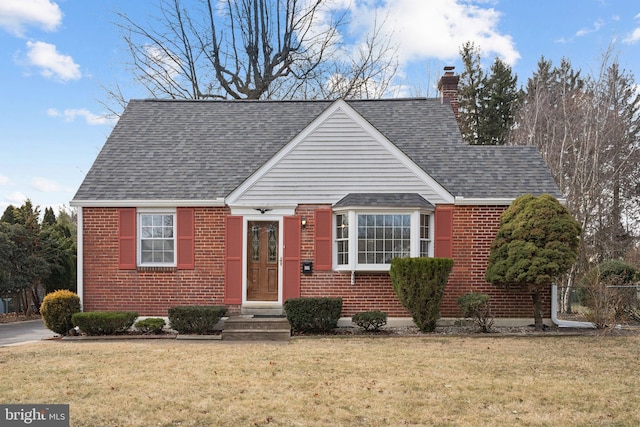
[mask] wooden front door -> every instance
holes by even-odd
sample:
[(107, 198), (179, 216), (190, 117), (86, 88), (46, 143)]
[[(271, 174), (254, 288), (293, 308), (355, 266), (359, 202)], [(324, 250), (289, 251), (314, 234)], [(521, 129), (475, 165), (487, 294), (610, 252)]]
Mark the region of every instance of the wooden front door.
[(247, 246), (247, 301), (278, 301), (279, 237), (278, 221), (248, 221)]

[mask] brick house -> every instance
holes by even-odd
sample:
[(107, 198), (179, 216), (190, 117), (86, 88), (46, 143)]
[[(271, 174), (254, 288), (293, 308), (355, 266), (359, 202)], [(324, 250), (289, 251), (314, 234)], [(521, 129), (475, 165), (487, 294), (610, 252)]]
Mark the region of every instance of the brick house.
[[(442, 310), (443, 317), (459, 316), (455, 298), (472, 290), (490, 294), (495, 317), (533, 317), (530, 296), (496, 290), (483, 279), (490, 245), (497, 230), (501, 214), (515, 197), (527, 193), (561, 195), (539, 153), (532, 147), (468, 146), (461, 138), (447, 90), (458, 83), (450, 71), (441, 79), (442, 98), (314, 101), (219, 101), (131, 100), (71, 203), (78, 208), (78, 289), (85, 310), (133, 310), (142, 315), (166, 316), (168, 307), (179, 305), (226, 305), (232, 312), (281, 311), (283, 302), (290, 297), (342, 296), (344, 316), (378, 308), (393, 317), (408, 317), (394, 293), (388, 276), (389, 260), (395, 256), (453, 257), (455, 264), (446, 289)], [(550, 294), (544, 300), (547, 318), (550, 312)]]

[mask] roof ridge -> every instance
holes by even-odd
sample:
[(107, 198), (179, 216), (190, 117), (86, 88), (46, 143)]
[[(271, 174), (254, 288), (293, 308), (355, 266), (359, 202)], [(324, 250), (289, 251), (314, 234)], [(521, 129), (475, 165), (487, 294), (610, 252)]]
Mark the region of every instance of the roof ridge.
[[(128, 102), (147, 102), (151, 103), (155, 102), (164, 103), (256, 103), (324, 103), (328, 102), (331, 103), (344, 98), (326, 99), (288, 99), (284, 100), (264, 99), (257, 100), (253, 99), (235, 99), (213, 100), (209, 99), (205, 100), (201, 99), (176, 99), (154, 98), (133, 98)], [(384, 102), (413, 101), (440, 101), (440, 98), (422, 97), (401, 97), (397, 98), (387, 98), (365, 99), (343, 99), (348, 103), (354, 102), (358, 103), (363, 102), (363, 103)]]

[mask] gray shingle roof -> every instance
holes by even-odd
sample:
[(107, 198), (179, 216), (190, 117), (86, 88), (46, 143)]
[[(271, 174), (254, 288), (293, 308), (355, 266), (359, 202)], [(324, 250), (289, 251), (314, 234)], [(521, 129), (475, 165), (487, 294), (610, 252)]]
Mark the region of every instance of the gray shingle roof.
[[(289, 142), (330, 105), (333, 101), (217, 101), (131, 100), (75, 196), (73, 201), (94, 200), (211, 200), (225, 197)], [(438, 99), (411, 99), (359, 100), (346, 102), (452, 194), (469, 198), (513, 198), (525, 193), (561, 195), (537, 150), (532, 147), (469, 146), (463, 143), (449, 105), (442, 105)]]
[(414, 193), (350, 193), (333, 205), (336, 207), (352, 207), (356, 206), (379, 207), (391, 207), (414, 208), (428, 208), (433, 209), (434, 205), (424, 199), (421, 195)]

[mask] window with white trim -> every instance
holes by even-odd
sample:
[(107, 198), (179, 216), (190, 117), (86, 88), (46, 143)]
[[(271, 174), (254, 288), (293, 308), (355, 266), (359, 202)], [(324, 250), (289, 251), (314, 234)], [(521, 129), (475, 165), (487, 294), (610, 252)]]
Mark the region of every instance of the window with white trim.
[(433, 219), (431, 213), (410, 210), (384, 211), (347, 210), (335, 213), (335, 239), (334, 243), (335, 253), (334, 263), (337, 270), (362, 271), (384, 271), (389, 269), (392, 257), (428, 257), (433, 255), (432, 223)]
[(340, 265), (344, 265), (349, 263), (349, 226), (348, 215), (344, 214), (337, 214), (336, 217), (336, 247), (337, 263)]
[(431, 236), (430, 231), (431, 229), (430, 225), (431, 219), (431, 215), (420, 213), (420, 257), (429, 257), (431, 253)]
[(138, 218), (138, 265), (143, 266), (176, 266), (176, 216), (175, 212), (140, 212)]

